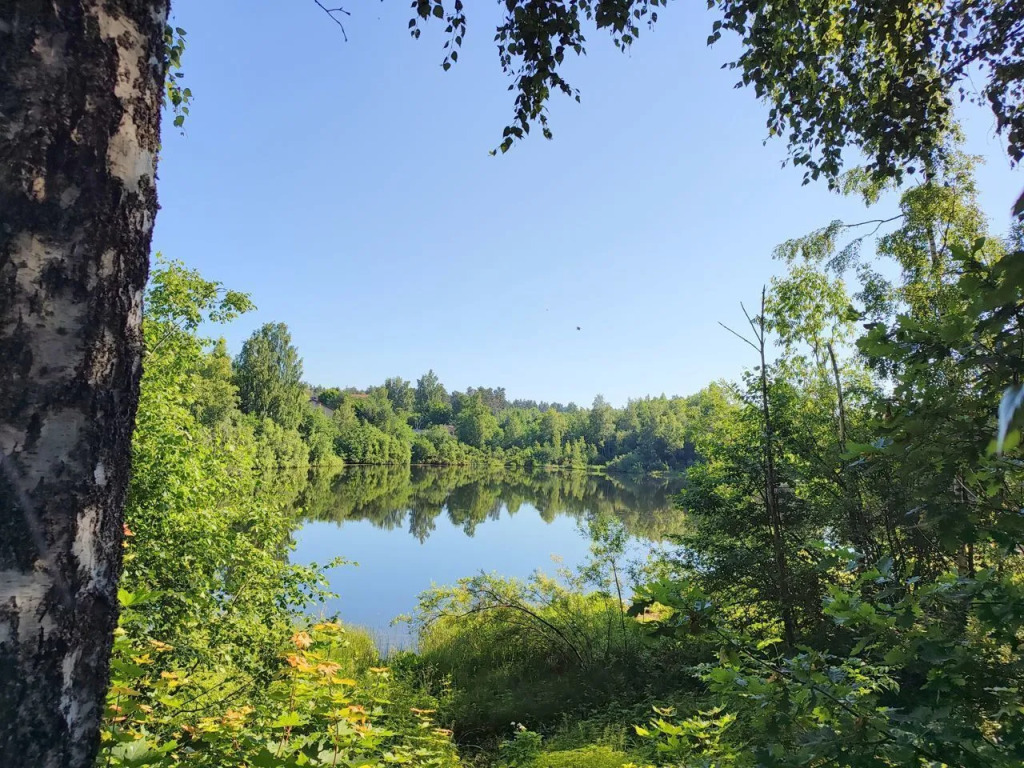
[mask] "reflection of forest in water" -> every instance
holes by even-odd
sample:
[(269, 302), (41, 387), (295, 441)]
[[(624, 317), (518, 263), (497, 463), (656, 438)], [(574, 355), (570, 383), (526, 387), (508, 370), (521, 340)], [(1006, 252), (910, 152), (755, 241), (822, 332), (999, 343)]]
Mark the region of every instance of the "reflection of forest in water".
[(470, 537), (478, 524), (516, 513), (525, 505), (535, 508), (546, 522), (564, 514), (581, 521), (610, 516), (622, 522), (631, 535), (654, 539), (681, 530), (683, 517), (673, 502), (682, 482), (678, 479), (595, 475), (582, 472), (540, 472), (518, 469), (475, 467), (441, 467), (349, 466), (332, 475), (326, 473), (312, 479), (300, 493), (296, 502), (307, 519), (326, 521), (366, 520), (385, 530), (404, 528), (423, 542), (434, 530), (437, 517), (443, 514)]

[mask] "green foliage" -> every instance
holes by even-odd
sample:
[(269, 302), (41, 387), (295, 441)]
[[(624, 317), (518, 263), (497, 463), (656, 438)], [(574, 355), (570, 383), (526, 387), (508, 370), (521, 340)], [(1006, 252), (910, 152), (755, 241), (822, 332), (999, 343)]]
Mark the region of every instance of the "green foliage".
[[(116, 766), (211, 766), (244, 765), (281, 767), (355, 765), (459, 766), (448, 732), (436, 727), (430, 717), (430, 701), (416, 694), (385, 667), (368, 666), (351, 648), (344, 627), (327, 621), (296, 633), (279, 650), (279, 662), (271, 675), (254, 684), (234, 686), (235, 681), (218, 674), (208, 675), (188, 669), (166, 668), (161, 659), (174, 649), (156, 639), (134, 646), (122, 630), (116, 640), (113, 675), (102, 739), (101, 764)], [(126, 594), (129, 603), (138, 596)]]
[(374, 426), (383, 431), (391, 431), (396, 423), (405, 423), (401, 417), (396, 418), (396, 413), (386, 387), (373, 387), (364, 396), (351, 401), (353, 410), (360, 420), (367, 424)]
[(164, 51), (163, 70), (166, 74), (165, 86), (162, 101), (165, 106), (169, 104), (174, 115), (173, 126), (181, 129), (188, 115), (193, 96), (190, 88), (182, 86), (181, 81), (184, 76), (182, 70), (182, 60), (186, 47), (186, 31), (180, 27), (176, 27), (169, 25), (165, 25), (163, 37)]
[[(693, 592), (679, 601), (668, 598), (656, 623), (669, 630), (711, 633), (720, 645), (720, 663), (702, 665), (701, 674), (718, 706), (715, 711), (675, 722), (660, 719), (639, 734), (659, 739), (659, 749), (728, 765), (802, 766), (813, 763), (841, 766), (949, 764), (1007, 766), (1018, 763), (1022, 753), (1022, 715), (1015, 703), (1022, 661), (1016, 650), (1021, 629), (1021, 588), (989, 572), (970, 579), (948, 574), (928, 583), (891, 573), (891, 559), (862, 571), (852, 562), (846, 572), (855, 575), (850, 586), (831, 585), (824, 611), (843, 636), (832, 651), (806, 646), (794, 655), (779, 656), (779, 638), (762, 639), (737, 630), (728, 610)], [(647, 596), (666, 597), (665, 589)]]
[(484, 403), (481, 397), (466, 397), (466, 401), (460, 408), (456, 423), (456, 435), (461, 442), (476, 448), (481, 448), (489, 444), (494, 437), (498, 429), (498, 423), (491, 411)]
[(498, 750), (498, 765), (502, 768), (529, 768), (536, 765), (541, 751), (541, 736), (519, 723), (515, 729), (512, 739), (502, 741)]
[(219, 345), (208, 353), (209, 342), (195, 335), (201, 321), (228, 320), (251, 305), (247, 297), (224, 290), (176, 262), (159, 263), (152, 276), (143, 327), (146, 356), (133, 448), (133, 472), (124, 519), (134, 542), (125, 554), (122, 586), (129, 592), (155, 595), (124, 627), (133, 639), (149, 632), (172, 644), (181, 663), (205, 663), (219, 657), (248, 670), (259, 668), (264, 648), (288, 628), (279, 605), (288, 601), (300, 606), (313, 572), (289, 565), (282, 557), (293, 520), (287, 509), (289, 488), (268, 487), (259, 470), (289, 464), (304, 468), (308, 451), (295, 432), (291, 441), (274, 422), (255, 422), (232, 407), (236, 397)]
[(309, 451), (309, 465), (328, 469), (342, 464), (341, 458), (335, 453), (334, 445), (338, 430), (335, 422), (320, 408), (314, 404), (310, 403), (304, 406), (299, 431)]
[(405, 412), (412, 412), (414, 405), (415, 391), (411, 386), (409, 382), (399, 377), (393, 377), (385, 380), (383, 385), (394, 411), (398, 413)]
[[(1014, 35), (997, 3), (952, 4), (937, 11), (913, 0), (893, 3), (796, 3), (780, 14), (753, 0), (726, 0), (716, 3), (723, 19), (716, 22), (709, 44), (718, 40), (726, 30), (734, 32), (743, 40), (742, 53), (731, 66), (739, 71), (742, 85), (752, 85), (756, 94), (771, 103), (768, 126), (773, 135), (785, 135), (795, 162), (807, 166), (807, 178), (838, 178), (843, 149), (850, 143), (864, 150), (870, 160), (869, 169), (885, 176), (898, 175), (914, 163), (931, 165), (952, 122), (953, 92), (957, 88), (964, 94), (966, 72), (973, 65), (992, 64), (1008, 54), (1007, 35)], [(1003, 90), (998, 77), (988, 83), (994, 94)]]
[(269, 474), (279, 468), (296, 468), (304, 471), (308, 466), (310, 455), (310, 445), (306, 442), (298, 429), (287, 429), (268, 417), (255, 420), (255, 437), (260, 448), (254, 459), (254, 465), (260, 471)]
[(488, 464), (490, 460), (489, 454), (474, 449), (466, 443), (461, 441), (445, 426), (434, 426), (414, 434), (411, 452), (413, 462), (417, 464), (451, 466), (477, 464)]
[[(996, 0), (934, 4), (919, 0), (879, 1), (799, 0), (782, 7), (759, 0), (708, 0), (707, 8), (716, 12), (707, 41), (710, 46), (732, 31), (740, 42), (738, 56), (726, 65), (739, 74), (737, 86), (752, 87), (757, 97), (769, 103), (768, 134), (785, 138), (794, 164), (806, 167), (805, 182), (823, 176), (838, 187), (845, 153), (853, 148), (868, 159), (867, 174), (876, 179), (902, 178), (905, 173), (936, 170), (944, 158), (946, 140), (954, 128), (954, 104), (968, 98), (991, 107), (998, 131), (1006, 136), (1011, 157), (1018, 162), (1024, 155), (1024, 113), (1021, 54), (1024, 32), (1019, 23), (1020, 7)], [(545, 138), (551, 138), (546, 102), (554, 92), (581, 98), (561, 73), (567, 54), (585, 55), (587, 25), (609, 32), (616, 47), (627, 51), (638, 38), (642, 25), (653, 25), (667, 0), (574, 0), (553, 4), (509, 0), (495, 35), (503, 71), (515, 81), (508, 88), (516, 94), (514, 114), (496, 151), (506, 152), (538, 123)], [(439, 19), (446, 27), (444, 70), (456, 63), (468, 23), (463, 1), (416, 0), (409, 30), (419, 38), (421, 21)]]
[(458, 766), (448, 732), (435, 727), (429, 716), (435, 702), (377, 663), (372, 638), (328, 621), (302, 629), (303, 611), (324, 597), (324, 579), (318, 567), (292, 565), (287, 558), (296, 521), (293, 502), (304, 473), (290, 483), (270, 483), (267, 478), (283, 478), (280, 466), (300, 465), (319, 453), (334, 421), (312, 406), (303, 413), (303, 434), (265, 417), (241, 413), (224, 348), (195, 335), (202, 322), (228, 320), (251, 305), (245, 296), (226, 291), (176, 262), (161, 263), (153, 273), (143, 325), (146, 359), (133, 451), (133, 473), (126, 513), (122, 609), (111, 668), (111, 682), (98, 765), (207, 766), (245, 765), (304, 766), (350, 764), (367, 765)]
[(695, 434), (690, 425), (690, 410), (700, 395), (693, 398), (648, 398), (630, 401), (616, 417), (614, 438), (606, 438), (602, 455), (608, 459), (610, 469), (632, 472), (649, 472), (685, 468), (694, 461)]
[[(483, 574), (459, 581), (454, 587), (436, 588), (422, 594), (413, 622), (418, 630), (420, 663), (452, 687), (441, 703), (441, 714), (455, 723), (457, 734), (496, 738), (511, 720), (520, 720), (530, 728), (549, 723), (562, 714), (600, 706), (642, 671), (639, 623), (626, 616), (621, 569), (625, 536), (621, 527), (599, 520), (593, 527), (595, 538), (590, 561), (576, 573), (562, 569), (554, 579), (537, 572), (525, 582)], [(508, 765), (527, 764), (526, 746), (534, 740), (522, 728), (498, 755)]]
[[(583, 21), (595, 21), (597, 26), (609, 30), (616, 46), (625, 50), (639, 34), (639, 23), (653, 23), (658, 17), (649, 7), (665, 4), (666, 0), (644, 0), (638, 3), (620, 0), (591, 3), (574, 1), (569, 3), (542, 7), (530, 3), (513, 1), (506, 3), (506, 15), (495, 36), (503, 71), (516, 79), (510, 90), (516, 91), (514, 120), (505, 128), (499, 150), (504, 153), (519, 139), (529, 133), (531, 125), (539, 123), (545, 138), (552, 138), (546, 115), (546, 103), (551, 91), (559, 91), (579, 99), (579, 95), (559, 73), (566, 53), (584, 54)], [(438, 19), (447, 24), (446, 31), (451, 37), (444, 46), (447, 53), (441, 65), (446, 71), (457, 61), (467, 23), (462, 0), (456, 0), (448, 7), (440, 0), (418, 0), (413, 5), (415, 13), (409, 24), (412, 37), (420, 36), (420, 20)]]
[(669, 719), (676, 713), (673, 707), (654, 707), (654, 713), (659, 716), (650, 721), (647, 727), (634, 726), (638, 735), (653, 740), (660, 763), (670, 760), (674, 763), (690, 765), (726, 766), (735, 765), (742, 755), (729, 746), (725, 738), (729, 729), (735, 724), (736, 716), (722, 713), (720, 708), (704, 712), (698, 712), (678, 722)]
[(330, 409), (336, 409), (340, 407), (344, 399), (344, 393), (336, 387), (321, 389), (317, 395), (318, 402)]
[(606, 745), (589, 744), (581, 747), (569, 749), (556, 749), (544, 740), (540, 734), (529, 730), (521, 724), (515, 724), (512, 739), (503, 740), (498, 746), (496, 764), (500, 768), (619, 768), (632, 761), (627, 753)]
[[(1019, 509), (1024, 504), (1017, 414), (996, 412), (1021, 375), (1024, 255), (985, 235), (966, 159), (947, 166), (947, 177), (904, 192), (894, 228), (877, 239), (876, 251), (898, 264), (901, 281), (890, 284), (860, 260), (858, 248), (840, 247), (835, 225), (781, 250), (793, 266), (767, 303), (784, 357), (768, 366), (766, 401), (760, 397), (761, 370), (747, 379), (713, 437), (697, 446), (705, 460), (690, 470), (682, 499), (693, 521), (681, 552), (661, 563), (660, 578), (639, 591), (634, 609), (654, 639), (717, 645), (718, 662), (697, 665), (712, 707), (662, 719), (640, 731), (685, 764), (740, 766), (1018, 765), (1024, 755), (1024, 725), (1017, 701), (1024, 676)], [(784, 572), (771, 554), (767, 500), (774, 491), (782, 511)], [(842, 352), (851, 317), (872, 318), (856, 343), (861, 359), (844, 359)], [(863, 290), (851, 299), (840, 281), (847, 271), (856, 273)], [(796, 642), (783, 641), (784, 609), (796, 616)], [(998, 432), (1013, 435), (998, 453)]]
[[(399, 377), (388, 378), (383, 385), (362, 391), (315, 387), (312, 406), (328, 410), (335, 420), (334, 451), (349, 463), (412, 463), (441, 465), (502, 464), (506, 466), (584, 468), (604, 465), (609, 471), (630, 474), (682, 470), (696, 459), (693, 418), (699, 411), (703, 393), (687, 398), (662, 397), (630, 401), (624, 409), (614, 409), (599, 396), (591, 409), (527, 401), (508, 402), (504, 388), (471, 387), (465, 392), (449, 393), (432, 370), (418, 379), (415, 389)], [(309, 441), (308, 427), (302, 434)]]
[(389, 465), (390, 464), (408, 464), (411, 460), (412, 445), (410, 440), (406, 439), (405, 426), (401, 435), (390, 434), (371, 424), (358, 420), (350, 409), (344, 406), (336, 412), (337, 435), (334, 441), (334, 451), (350, 463)]
[(207, 428), (227, 421), (238, 408), (238, 394), (232, 378), (232, 362), (227, 350), (226, 343), (222, 337), (216, 341), (213, 347), (198, 365), (193, 385), (193, 399), (191, 409), (201, 424)]
[(430, 370), (418, 379), (414, 394), (414, 402), (415, 410), (418, 415), (418, 425), (423, 428), (435, 425), (451, 423), (452, 410), (447, 391), (441, 383), (434, 371)]
[(166, 260), (158, 253), (155, 258), (156, 266), (146, 297), (147, 312), (153, 320), (151, 351), (168, 344), (178, 345), (177, 354), (194, 355), (197, 348), (194, 343), (205, 341), (194, 336), (201, 323), (207, 321), (220, 323), (229, 321), (254, 308), (249, 295), (224, 289), (220, 283), (205, 280), (194, 270), (187, 269), (180, 261)]
[(537, 768), (620, 768), (631, 761), (629, 755), (606, 746), (600, 745), (591, 745), (577, 749), (549, 752), (540, 755), (536, 763)]
[(296, 429), (301, 421), (302, 405), (306, 398), (305, 388), (302, 384), (302, 365), (296, 349), (292, 345), (289, 331), (283, 323), (262, 325), (244, 344), (235, 362), (235, 379), (243, 412), (270, 419), (285, 429)]

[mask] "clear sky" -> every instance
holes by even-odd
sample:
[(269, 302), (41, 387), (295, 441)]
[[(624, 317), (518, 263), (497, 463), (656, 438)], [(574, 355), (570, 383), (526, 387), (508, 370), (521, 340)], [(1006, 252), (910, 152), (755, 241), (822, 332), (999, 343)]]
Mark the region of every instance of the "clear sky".
[[(777, 266), (769, 257), (774, 244), (836, 220), (865, 218), (860, 203), (829, 194), (823, 184), (801, 186), (801, 171), (780, 167), (786, 148), (777, 140), (764, 145), (766, 108), (747, 90), (733, 90), (735, 76), (719, 67), (731, 54), (727, 44), (708, 50), (704, 42), (713, 18), (697, 3), (673, 3), (627, 56), (618, 53), (602, 35), (592, 34), (589, 55), (566, 70), (582, 92), (582, 105), (560, 96), (551, 103), (552, 142), (535, 135), (501, 158), (489, 156), (511, 114), (512, 100), (492, 42), (497, 4), (468, 2), (471, 26), (458, 65), (445, 74), (440, 67), (443, 28), (434, 26), (417, 42), (408, 36), (409, 3), (349, 1), (348, 42), (312, 0), (270, 3), (235, 0), (176, 0), (174, 22), (188, 30), (185, 83), (197, 94), (183, 137), (167, 127), (160, 169), (160, 203), (154, 248), (199, 269), (207, 277), (251, 293), (259, 309), (223, 330), (233, 351), (258, 324), (287, 322), (304, 361), (307, 381), (328, 386), (368, 386), (394, 374), (413, 380), (432, 367), (449, 389), (505, 385), (509, 396), (588, 404), (600, 392), (617, 405), (632, 396), (693, 393), (715, 378), (734, 377), (750, 362), (748, 350), (716, 324), (742, 322), (739, 301), (753, 303)], [(1024, 176), (1011, 170), (986, 113), (966, 114), (972, 151), (988, 156), (980, 175), (982, 201), (996, 231), (1002, 232)]]

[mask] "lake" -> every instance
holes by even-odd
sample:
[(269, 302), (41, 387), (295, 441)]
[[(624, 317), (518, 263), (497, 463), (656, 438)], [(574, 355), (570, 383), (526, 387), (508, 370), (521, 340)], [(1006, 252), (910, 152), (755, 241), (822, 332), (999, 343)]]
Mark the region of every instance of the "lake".
[(449, 584), (482, 571), (523, 578), (540, 568), (550, 573), (560, 566), (573, 567), (585, 561), (590, 549), (586, 521), (609, 516), (621, 522), (631, 535), (630, 555), (637, 559), (660, 545), (663, 536), (681, 528), (682, 514), (672, 505), (680, 480), (595, 475), (582, 472), (546, 472), (468, 467), (354, 467), (312, 481), (298, 497), (305, 521), (296, 533), (295, 563), (325, 563), (338, 556), (359, 564), (329, 569), (330, 586), (340, 597), (328, 603), (327, 612), (337, 612), (345, 622), (371, 628), (384, 648), (409, 643), (405, 625), (392, 626), (394, 617), (413, 611), (419, 594), (433, 585)]

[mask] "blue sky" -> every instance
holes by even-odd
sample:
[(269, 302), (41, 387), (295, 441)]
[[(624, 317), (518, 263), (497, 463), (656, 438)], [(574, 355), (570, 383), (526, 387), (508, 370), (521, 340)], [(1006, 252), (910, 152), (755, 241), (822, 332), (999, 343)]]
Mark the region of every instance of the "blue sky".
[[(307, 381), (324, 385), (367, 386), (395, 374), (412, 380), (432, 367), (450, 389), (505, 385), (509, 396), (587, 403), (599, 392), (618, 405), (634, 395), (691, 393), (718, 377), (734, 378), (750, 361), (747, 349), (716, 324), (741, 320), (739, 301), (753, 302), (778, 265), (769, 258), (773, 245), (834, 220), (864, 218), (861, 204), (829, 194), (823, 184), (802, 186), (800, 170), (779, 168), (786, 149), (778, 140), (764, 145), (766, 108), (719, 67), (731, 53), (727, 45), (708, 50), (704, 43), (712, 18), (696, 4), (673, 4), (625, 57), (595, 33), (587, 57), (567, 68), (583, 104), (557, 97), (550, 107), (554, 141), (533, 137), (502, 157), (489, 156), (511, 114), (511, 98), (492, 41), (498, 5), (475, 2), (460, 63), (445, 74), (440, 67), (443, 29), (429, 29), (418, 42), (408, 37), (408, 3), (351, 2), (347, 41), (311, 0), (288, 3), (176, 0), (174, 22), (188, 30), (185, 83), (197, 94), (183, 137), (167, 129), (160, 169), (160, 213), (153, 247), (231, 288), (251, 293), (259, 309), (222, 330), (234, 352), (257, 325), (275, 320), (287, 323), (304, 360)], [(1011, 169), (986, 113), (966, 113), (970, 149), (989, 158), (979, 176), (982, 203), (1000, 233), (1024, 175)]]

